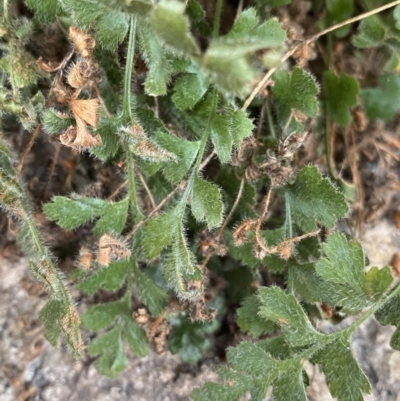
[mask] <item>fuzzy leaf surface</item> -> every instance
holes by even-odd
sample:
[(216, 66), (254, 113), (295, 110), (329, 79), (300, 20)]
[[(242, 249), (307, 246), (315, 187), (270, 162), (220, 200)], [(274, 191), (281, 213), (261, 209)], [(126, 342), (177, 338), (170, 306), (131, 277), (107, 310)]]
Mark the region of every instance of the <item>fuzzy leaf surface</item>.
[(386, 32), (384, 26), (379, 17), (375, 16), (371, 16), (362, 20), (359, 26), (359, 33), (355, 36), (354, 36), (352, 41), (355, 46), (359, 48), (368, 48), (372, 47), (377, 46), (384, 40)]
[(364, 273), (365, 267), (365, 257), (361, 244), (355, 240), (349, 241), (342, 233), (333, 233), (328, 238), (327, 242), (322, 247), (326, 257), (319, 260), (316, 266), (316, 271), (325, 281), (322, 285), (324, 295), (328, 301), (330, 297), (337, 302), (340, 300), (342, 306), (350, 310), (360, 310), (371, 305), (381, 298), (381, 297), (391, 284), (392, 280), (389, 268), (379, 269), (373, 268), (367, 275)]
[(100, 374), (113, 378), (118, 376), (122, 371), (126, 369), (128, 363), (123, 349), (122, 332), (122, 325), (118, 325), (109, 331), (99, 336), (92, 341), (87, 348), (89, 355), (94, 356), (101, 355), (95, 362), (95, 366)]
[(113, 262), (97, 271), (87, 278), (81, 282), (78, 286), (79, 290), (83, 291), (91, 295), (103, 287), (109, 291), (115, 291), (121, 288), (125, 281), (125, 277), (129, 270), (129, 259)]
[(128, 215), (129, 197), (118, 202), (110, 202), (106, 205), (101, 217), (96, 224), (94, 229), (94, 233), (97, 237), (101, 237), (104, 233), (112, 233), (115, 235), (119, 235), (122, 231), (125, 226)]
[(221, 162), (222, 163), (226, 163), (230, 160), (232, 151), (233, 141), (230, 129), (231, 123), (231, 116), (228, 114), (219, 114), (215, 113), (211, 120), (211, 138), (216, 150), (216, 152)]
[(368, 380), (355, 359), (351, 347), (349, 339), (341, 339), (330, 344), (326, 347), (318, 354), (313, 358), (313, 362), (316, 362), (321, 368), (325, 376), (331, 394), (339, 401), (364, 401), (363, 393), (370, 393), (370, 385)]
[(231, 124), (230, 129), (234, 144), (239, 149), (244, 139), (250, 137), (254, 128), (254, 125), (251, 119), (247, 116), (245, 112), (239, 109), (233, 113), (232, 121)]
[(160, 131), (157, 131), (154, 135), (158, 144), (169, 152), (177, 156), (177, 162), (166, 165), (163, 170), (163, 173), (166, 179), (173, 184), (175, 184), (182, 180), (195, 160), (199, 149), (200, 142), (188, 141)]
[(280, 326), (288, 342), (293, 346), (301, 346), (310, 345), (321, 339), (323, 335), (315, 330), (301, 306), (293, 295), (286, 293), (277, 287), (269, 288), (265, 287), (260, 289), (258, 293), (260, 301), (262, 305), (259, 310), (259, 315), (267, 320), (273, 321)]
[(167, 84), (170, 78), (171, 72), (170, 64), (159, 40), (159, 39), (149, 27), (146, 23), (140, 23), (139, 28), (139, 44), (142, 52), (141, 54), (149, 68), (145, 82), (145, 90), (148, 95), (153, 96), (165, 95), (167, 91)]
[(396, 326), (396, 330), (391, 337), (390, 344), (393, 349), (400, 351), (400, 316), (399, 312), (400, 308), (400, 296), (397, 295), (384, 304), (375, 314), (375, 316), (381, 325), (391, 325)]
[(212, 228), (221, 226), (223, 215), (223, 205), (220, 191), (216, 185), (209, 182), (196, 176), (194, 181), (191, 204), (191, 209), (194, 216), (198, 221), (206, 221), (208, 227)]
[(350, 111), (351, 108), (357, 104), (357, 97), (359, 90), (358, 80), (345, 74), (338, 76), (337, 77), (333, 71), (326, 71), (323, 78), (325, 95), (329, 116), (338, 124), (342, 126), (346, 126), (351, 122), (352, 118)]
[(150, 14), (149, 19), (150, 24), (154, 30), (165, 43), (173, 49), (186, 55), (195, 55), (200, 53), (195, 41), (190, 32), (190, 24), (188, 18), (184, 15), (185, 5), (179, 1), (173, 0), (170, 1), (162, 0)]
[(348, 211), (348, 207), (344, 195), (337, 191), (328, 179), (322, 177), (316, 166), (306, 166), (300, 170), (294, 183), (286, 185), (283, 189), (289, 197), (291, 210), (296, 220), (296, 222), (306, 233), (315, 230), (317, 221), (328, 228), (333, 227), (337, 219), (345, 216)]
[(290, 75), (286, 70), (278, 70), (273, 76), (275, 83), (272, 89), (272, 93), (277, 102), (277, 110), (279, 122), (281, 126), (285, 125), (293, 109), (303, 113), (307, 116), (312, 117), (316, 116), (318, 111), (318, 104), (316, 96), (319, 92), (319, 88), (313, 76), (301, 68), (295, 67)]
[(231, 31), (226, 35), (213, 40), (204, 55), (202, 64), (209, 73), (214, 83), (224, 91), (241, 95), (247, 92), (253, 79), (255, 74), (246, 57), (248, 54), (264, 48), (274, 48), (282, 46), (287, 35), (276, 19), (270, 19), (258, 26), (259, 20), (255, 10), (252, 7), (242, 12)]
[(54, 299), (50, 299), (42, 309), (39, 313), (39, 318), (42, 323), (44, 327), (44, 334), (45, 338), (49, 341), (52, 346), (57, 347), (59, 338), (61, 334), (61, 325), (59, 324), (63, 316), (65, 307), (64, 303), (58, 300)]
[(152, 316), (157, 317), (161, 314), (166, 304), (168, 297), (167, 292), (162, 288), (157, 285), (145, 274), (135, 265), (134, 270), (135, 278), (135, 282), (138, 292), (140, 300), (147, 306)]
[(58, 0), (27, 0), (26, 2), (27, 6), (35, 11), (35, 18), (42, 22), (53, 22), (59, 14), (61, 10), (61, 8)]
[(199, 72), (200, 73), (194, 74), (192, 73), (183, 75), (178, 78), (174, 86), (174, 93), (172, 96), (172, 100), (177, 108), (181, 110), (192, 109), (197, 103), (204, 95), (206, 93), (210, 83), (208, 78)]
[(253, 295), (254, 296), (247, 297), (243, 302), (241, 307), (237, 309), (237, 323), (242, 331), (247, 332), (255, 336), (259, 336), (264, 333), (268, 333), (272, 332), (276, 329), (276, 325), (271, 321), (269, 321), (262, 317), (258, 313), (260, 308), (262, 304), (257, 296)]
[(174, 233), (177, 228), (177, 217), (173, 209), (172, 211), (160, 215), (148, 221), (143, 228), (143, 232), (144, 232), (142, 244), (145, 255), (148, 260), (151, 260), (159, 256), (162, 250), (172, 242), (174, 237)]
[(362, 97), (367, 116), (371, 119), (381, 119), (387, 122), (394, 118), (394, 116), (400, 111), (400, 77), (393, 74), (384, 74), (379, 77), (379, 88), (367, 88), (362, 91)]
[(69, 198), (60, 196), (55, 196), (52, 201), (43, 206), (44, 212), (49, 219), (57, 222), (58, 225), (67, 230), (73, 229), (88, 221), (93, 219), (103, 214), (107, 206), (107, 202), (101, 199), (80, 197)]

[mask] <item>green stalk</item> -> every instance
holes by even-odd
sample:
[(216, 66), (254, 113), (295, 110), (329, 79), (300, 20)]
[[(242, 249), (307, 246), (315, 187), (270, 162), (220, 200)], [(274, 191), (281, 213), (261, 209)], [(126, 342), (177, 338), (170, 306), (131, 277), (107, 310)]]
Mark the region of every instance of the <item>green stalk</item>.
[(217, 2), (215, 12), (215, 16), (213, 28), (213, 38), (217, 38), (219, 36), (220, 26), (220, 20), (222, 9), (222, 0), (217, 0)]
[(128, 45), (128, 49), (126, 61), (124, 81), (124, 86), (123, 109), (123, 115), (133, 122), (133, 118), (131, 108), (131, 79), (133, 70), (133, 66), (135, 51), (136, 24), (136, 18), (131, 16), (130, 27), (129, 40)]
[[(287, 192), (285, 192), (285, 231), (286, 239), (289, 239), (293, 237), (292, 226), (291, 211), (290, 204), (290, 200)], [(294, 276), (293, 267), (289, 265), (288, 270), (288, 274), (287, 291), (292, 294), (294, 293)]]
[(183, 219), (186, 206), (187, 202), (192, 191), (195, 179), (199, 172), (200, 167), (206, 148), (209, 137), (211, 125), (211, 122), (217, 106), (218, 94), (217, 90), (214, 88), (212, 95), (212, 104), (206, 127), (201, 139), (200, 145), (195, 164), (193, 168), (184, 193), (181, 200), (178, 205), (181, 209), (181, 219)]
[[(123, 111), (123, 120), (129, 120), (130, 125), (135, 123), (132, 113), (131, 106), (131, 83), (135, 51), (136, 25), (136, 17), (131, 17), (130, 26), (128, 49), (125, 69), (124, 84)], [(128, 179), (128, 188), (132, 214), (140, 221), (144, 217), (138, 205), (136, 184), (135, 179), (135, 168), (133, 155), (129, 148), (128, 144), (124, 144), (127, 165)]]

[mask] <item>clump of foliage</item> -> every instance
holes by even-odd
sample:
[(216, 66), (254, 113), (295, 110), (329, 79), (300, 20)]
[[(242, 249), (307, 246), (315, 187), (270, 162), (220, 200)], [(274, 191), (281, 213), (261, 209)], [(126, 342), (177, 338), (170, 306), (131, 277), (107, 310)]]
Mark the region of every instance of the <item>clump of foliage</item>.
[[(353, 192), (337, 175), (329, 159), (329, 138), (326, 151), (330, 178), (315, 166), (299, 164), (295, 156), (313, 125), (318, 136), (324, 121), (344, 127), (353, 123), (352, 109), (361, 98), (368, 118), (389, 121), (399, 111), (400, 7), (381, 15), (363, 16), (351, 39), (361, 58), (363, 49), (380, 46), (387, 56), (386, 71), (376, 87), (361, 88), (355, 77), (334, 73), (329, 61), (319, 81), (305, 68), (317, 38), (328, 35), (328, 47), (334, 38), (348, 35), (352, 26), (345, 21), (358, 11), (357, 1), (314, 2), (315, 12), (325, 14), (324, 27), (340, 24), (298, 44), (279, 20), (279, 8), (292, 1), (257, 0), (249, 8), (240, 9), (230, 27), (221, 27), (222, 0), (216, 1), (211, 21), (198, 0), (125, 0), (25, 0), (34, 15), (31, 19), (15, 17), (10, 11), (10, 1), (4, 0), (0, 23), (1, 47), (0, 110), (6, 121), (14, 118), (36, 137), (42, 129), (74, 152), (86, 153), (110, 165), (123, 165), (126, 180), (117, 200), (72, 193), (68, 196), (57, 195), (42, 207), (46, 217), (68, 231), (92, 222), (98, 246), (96, 252), (82, 245), (73, 276), (65, 278), (38, 230), (28, 191), (20, 177), (26, 154), (17, 162), (4, 136), (0, 138), (0, 199), (3, 206), (20, 224), (20, 242), (29, 258), (33, 274), (48, 288), (49, 300), (40, 314), (47, 340), (56, 346), (62, 334), (76, 357), (82, 354), (81, 326), (98, 334), (86, 347), (100, 373), (113, 377), (127, 368), (126, 346), (139, 357), (148, 354), (151, 345), (161, 354), (167, 345), (172, 352), (181, 352), (184, 360), (196, 363), (211, 346), (210, 335), (219, 329), (222, 316), (231, 305), (237, 305), (237, 324), (253, 338), (227, 350), (229, 366), (220, 368), (221, 383), (209, 383), (194, 392), (193, 400), (236, 400), (249, 391), (253, 400), (263, 400), (270, 385), (276, 400), (305, 400), (308, 379), (302, 365), (307, 360), (322, 367), (332, 395), (341, 401), (361, 399), (371, 389), (351, 350), (350, 339), (355, 329), (372, 314), (383, 324), (399, 325), (400, 289), (389, 268), (365, 270), (365, 257), (360, 243), (334, 231), (337, 221), (348, 216)], [(67, 33), (71, 48), (59, 66), (40, 58), (36, 61), (26, 47), (34, 31), (50, 23), (60, 24)], [(90, 305), (80, 317), (68, 288), (72, 285), (89, 296), (103, 290), (114, 293), (113, 301)], [(334, 316), (339, 309), (342, 316), (357, 316), (350, 326), (329, 334), (316, 330), (315, 320)], [(217, 277), (229, 289), (212, 292), (211, 279)], [(266, 270), (277, 279), (271, 284), (264, 281)], [(398, 330), (390, 345), (400, 350)], [(292, 57), (295, 67), (286, 62)]]

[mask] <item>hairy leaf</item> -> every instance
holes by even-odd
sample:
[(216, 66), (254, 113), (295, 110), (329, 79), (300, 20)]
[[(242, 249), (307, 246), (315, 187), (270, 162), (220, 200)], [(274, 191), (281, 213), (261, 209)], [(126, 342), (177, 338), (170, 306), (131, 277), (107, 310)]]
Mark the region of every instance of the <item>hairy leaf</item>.
[(338, 401), (364, 401), (362, 393), (370, 393), (370, 385), (365, 375), (362, 371), (354, 357), (350, 347), (350, 341), (347, 339), (341, 339), (330, 344), (312, 359), (320, 365), (322, 370), (325, 375), (330, 392)]
[(264, 287), (259, 290), (258, 294), (262, 305), (259, 310), (259, 315), (266, 319), (274, 322), (280, 326), (288, 342), (293, 346), (299, 346), (310, 345), (320, 340), (323, 335), (316, 331), (309, 320), (304, 311), (294, 296), (286, 293), (277, 287), (268, 288)]
[(326, 71), (324, 74), (324, 88), (328, 114), (335, 122), (342, 126), (346, 126), (351, 122), (352, 118), (349, 109), (357, 104), (357, 97), (359, 90), (358, 83), (356, 79), (344, 74), (338, 77), (331, 71)]
[(78, 287), (80, 290), (85, 292), (91, 295), (93, 294), (102, 287), (109, 291), (115, 291), (121, 288), (125, 281), (126, 274), (129, 270), (129, 261), (130, 260), (126, 259), (110, 263), (108, 266), (103, 267), (81, 282)]
[(145, 83), (145, 90), (148, 95), (155, 96), (165, 95), (167, 91), (167, 84), (170, 78), (171, 70), (167, 56), (160, 43), (159, 39), (149, 27), (149, 26), (142, 22), (139, 26), (139, 42), (142, 53), (141, 53), (149, 69)]
[(258, 312), (262, 304), (257, 296), (253, 295), (254, 296), (247, 297), (243, 302), (241, 307), (237, 309), (237, 323), (242, 331), (246, 332), (247, 331), (251, 334), (255, 336), (259, 336), (264, 333), (268, 333), (272, 332), (276, 329), (276, 325), (271, 321), (269, 321), (259, 315)]
[(39, 314), (39, 318), (42, 323), (44, 327), (44, 335), (47, 340), (55, 347), (58, 345), (58, 341), (61, 334), (61, 326), (60, 322), (64, 314), (65, 306), (63, 302), (59, 300), (55, 299), (50, 299), (42, 309)]
[(222, 163), (226, 163), (230, 160), (232, 151), (233, 141), (230, 129), (231, 121), (231, 116), (228, 114), (217, 114), (215, 113), (211, 120), (211, 138), (214, 144), (217, 154), (219, 158)]
[(209, 86), (209, 79), (199, 72), (200, 73), (194, 74), (192, 73), (183, 75), (177, 79), (174, 88), (174, 93), (172, 99), (177, 108), (181, 110), (190, 109), (194, 107), (197, 103), (204, 95), (206, 93)]
[(319, 91), (318, 85), (312, 75), (301, 68), (295, 67), (290, 75), (286, 70), (278, 70), (273, 76), (275, 83), (272, 89), (272, 93), (277, 103), (277, 110), (279, 122), (281, 126), (285, 126), (291, 114), (292, 110), (297, 110), (310, 117), (316, 116), (318, 109), (318, 105), (316, 97)]
[(375, 314), (375, 316), (381, 325), (391, 325), (396, 326), (396, 330), (391, 337), (390, 344), (393, 349), (400, 351), (400, 316), (399, 312), (400, 308), (400, 296), (396, 295), (383, 305)]
[(97, 237), (101, 237), (104, 233), (111, 233), (115, 235), (119, 235), (122, 231), (125, 226), (128, 215), (129, 199), (130, 198), (126, 198), (121, 201), (117, 202), (109, 202), (105, 207), (101, 217), (96, 224), (94, 229), (94, 233)]
[(126, 307), (126, 303), (124, 299), (118, 301), (105, 303), (92, 306), (89, 307), (86, 311), (81, 317), (82, 326), (91, 330), (95, 331), (100, 329), (109, 327), (112, 324), (119, 314), (125, 313), (129, 312)]
[(142, 244), (145, 255), (148, 260), (151, 260), (159, 256), (162, 250), (172, 242), (174, 238), (174, 233), (177, 229), (178, 220), (174, 210), (164, 213), (152, 219), (146, 223), (143, 229), (143, 237)]
[(175, 184), (182, 180), (195, 160), (199, 149), (200, 142), (193, 142), (159, 131), (155, 132), (155, 139), (160, 146), (177, 157), (177, 162), (166, 165), (163, 170), (164, 175), (169, 182)]
[(60, 4), (58, 0), (26, 0), (27, 6), (35, 11), (35, 18), (42, 22), (53, 22), (60, 13), (61, 9)]
[(177, 0), (161, 0), (155, 8), (150, 14), (149, 19), (150, 24), (156, 33), (162, 38), (165, 43), (173, 49), (187, 55), (195, 55), (200, 53), (195, 41), (190, 32), (190, 26), (189, 21), (184, 14), (185, 5)]
[(288, 195), (290, 203), (291, 210), (296, 220), (296, 222), (304, 231), (309, 232), (315, 230), (317, 221), (328, 228), (333, 227), (337, 219), (343, 217), (347, 214), (348, 210), (344, 195), (338, 192), (330, 182), (329, 180), (322, 177), (316, 166), (306, 166), (301, 169), (298, 174), (294, 183), (286, 185), (283, 189)]
[(378, 46), (384, 39), (386, 33), (385, 28), (378, 16), (374, 15), (374, 16), (369, 17), (362, 20), (359, 26), (359, 31), (358, 35), (354, 36), (352, 41), (355, 46), (359, 48), (366, 48)]
[(250, 137), (252, 133), (254, 126), (252, 120), (248, 117), (244, 111), (237, 109), (233, 114), (232, 120), (231, 124), (230, 129), (234, 144), (239, 149), (244, 139)]
[(136, 265), (134, 266), (135, 282), (139, 295), (140, 299), (149, 309), (151, 315), (156, 317), (160, 315), (165, 307), (168, 296), (167, 292), (162, 288), (157, 285), (145, 274)]
[(96, 338), (91, 342), (87, 349), (90, 356), (100, 356), (95, 362), (95, 366), (99, 373), (112, 378), (117, 377), (127, 366), (127, 359), (123, 350), (122, 331), (122, 325), (117, 325), (112, 329)]
[(60, 196), (55, 196), (52, 201), (43, 206), (43, 210), (48, 218), (55, 221), (63, 228), (69, 230), (73, 229), (88, 221), (93, 219), (103, 214), (106, 209), (107, 203), (106, 201), (100, 199), (80, 197), (69, 198)]
[(208, 227), (211, 228), (218, 227), (222, 224), (223, 210), (223, 204), (221, 198), (221, 194), (218, 188), (213, 184), (196, 176), (194, 181), (191, 204), (191, 210), (197, 221), (206, 221)]
[(385, 121), (390, 121), (400, 110), (400, 77), (393, 74), (384, 74), (379, 77), (380, 88), (369, 88), (363, 89), (361, 93), (367, 116), (371, 119), (381, 119)]

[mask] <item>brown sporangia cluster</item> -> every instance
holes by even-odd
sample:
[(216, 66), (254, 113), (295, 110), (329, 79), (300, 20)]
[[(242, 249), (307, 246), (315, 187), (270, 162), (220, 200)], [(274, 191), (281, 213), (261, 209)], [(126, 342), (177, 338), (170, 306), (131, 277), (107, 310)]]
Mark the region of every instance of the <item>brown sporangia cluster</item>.
[(155, 352), (160, 355), (165, 355), (167, 351), (167, 337), (171, 330), (170, 325), (168, 321), (164, 320), (165, 312), (156, 320), (152, 320), (145, 308), (140, 308), (132, 314), (134, 318), (141, 327), (146, 331), (149, 341), (153, 346)]
[(237, 227), (233, 233), (233, 238), (235, 245), (236, 246), (240, 246), (248, 242), (249, 240), (248, 236), (246, 235), (254, 229), (256, 225), (256, 220), (246, 219)]
[(302, 135), (298, 135), (293, 133), (281, 139), (273, 153), (267, 152), (267, 160), (264, 164), (259, 164), (254, 161), (254, 157), (259, 146), (255, 137), (243, 142), (242, 146), (234, 156), (231, 163), (233, 166), (245, 165), (245, 177), (247, 181), (252, 182), (266, 175), (270, 178), (272, 187), (274, 188), (285, 185), (292, 174), (293, 169), (289, 166), (298, 148), (302, 146), (308, 133), (307, 132)]
[(99, 240), (99, 244), (97, 260), (100, 265), (104, 266), (108, 266), (111, 262), (116, 260), (129, 258), (131, 256), (131, 252), (128, 248), (126, 244), (122, 241), (108, 234), (104, 234)]
[(90, 269), (91, 268), (91, 264), (94, 259), (94, 252), (91, 251), (88, 247), (84, 246), (83, 245), (80, 249), (79, 253), (78, 264), (79, 268), (86, 270)]
[[(98, 124), (100, 103), (98, 85), (102, 78), (98, 63), (93, 58), (93, 51), (95, 47), (95, 39), (78, 28), (71, 26), (69, 32), (69, 38), (73, 45), (73, 52), (68, 55), (58, 68), (59, 72), (54, 81), (52, 91), (52, 95), (59, 104), (69, 106), (76, 122), (76, 126), (70, 126), (60, 137), (61, 143), (75, 150), (80, 151), (102, 144), (100, 135), (93, 136), (89, 131), (89, 127), (95, 128)], [(63, 79), (63, 69), (74, 55), (76, 59), (67, 73), (66, 82)], [(46, 71), (51, 72), (57, 70), (45, 64), (41, 58), (38, 61), (38, 67)], [(87, 99), (79, 99), (82, 90), (91, 95), (95, 94), (96, 97)]]
[(216, 236), (207, 229), (206, 229), (201, 232), (200, 236), (199, 251), (202, 256), (205, 257), (211, 254), (213, 255), (224, 256), (227, 254), (227, 249), (221, 237)]

